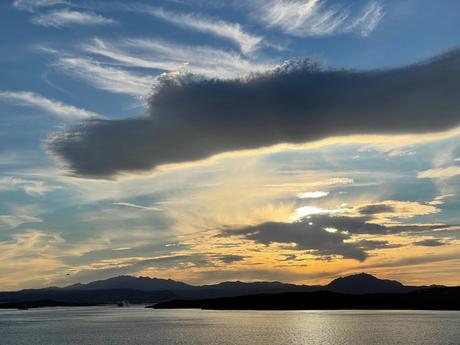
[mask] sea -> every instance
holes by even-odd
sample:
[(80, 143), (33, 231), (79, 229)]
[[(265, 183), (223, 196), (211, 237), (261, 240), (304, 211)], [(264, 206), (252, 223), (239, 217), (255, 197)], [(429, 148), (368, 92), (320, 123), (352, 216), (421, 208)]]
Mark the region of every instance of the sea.
[(25, 310), (0, 310), (0, 345), (7, 345), (153, 345), (288, 345), (293, 344), (316, 345), (460, 345), (460, 312), (452, 311), (366, 311), (230, 311), (184, 310), (160, 310), (148, 309), (141, 306), (117, 307), (101, 307), (46, 308)]

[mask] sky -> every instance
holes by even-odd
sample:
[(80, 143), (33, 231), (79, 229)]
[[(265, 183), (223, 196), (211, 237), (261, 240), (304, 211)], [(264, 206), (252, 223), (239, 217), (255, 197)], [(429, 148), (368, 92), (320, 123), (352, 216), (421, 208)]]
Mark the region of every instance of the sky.
[(0, 7), (0, 290), (60, 286), (124, 275), (149, 276), (202, 284), (231, 280), (320, 284), (347, 274), (366, 272), (414, 285), (429, 284), (460, 285), (460, 29), (458, 1), (402, 0), (186, 0), (93, 1), (77, 0), (3, 0)]

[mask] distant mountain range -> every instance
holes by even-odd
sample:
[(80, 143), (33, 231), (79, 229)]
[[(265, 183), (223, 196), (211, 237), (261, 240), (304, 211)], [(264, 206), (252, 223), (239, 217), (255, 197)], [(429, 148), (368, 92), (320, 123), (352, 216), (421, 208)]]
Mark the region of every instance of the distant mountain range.
[(80, 291), (97, 290), (124, 289), (128, 289), (144, 291), (151, 291), (168, 290), (172, 291), (177, 290), (185, 290), (193, 287), (192, 286), (183, 282), (179, 282), (169, 279), (168, 280), (155, 278), (145, 277), (121, 276), (92, 282), (86, 284), (76, 284), (68, 286), (62, 289), (69, 290), (76, 290)]
[(365, 294), (404, 294), (420, 290), (434, 288), (434, 286), (406, 286), (397, 281), (380, 279), (369, 274), (363, 273), (338, 278), (323, 286), (297, 285), (278, 282), (223, 282), (219, 284), (196, 286), (168, 279), (163, 279), (144, 277), (122, 276), (92, 282), (85, 284), (76, 284), (61, 288), (55, 287), (40, 289), (30, 289), (11, 292), (0, 292), (0, 308), (18, 304), (37, 304), (37, 301), (58, 301), (64, 305), (73, 304), (111, 304), (126, 300), (132, 303), (146, 304), (164, 302), (174, 300), (208, 299), (249, 295), (291, 293), (303, 293), (321, 291), (354, 295)]

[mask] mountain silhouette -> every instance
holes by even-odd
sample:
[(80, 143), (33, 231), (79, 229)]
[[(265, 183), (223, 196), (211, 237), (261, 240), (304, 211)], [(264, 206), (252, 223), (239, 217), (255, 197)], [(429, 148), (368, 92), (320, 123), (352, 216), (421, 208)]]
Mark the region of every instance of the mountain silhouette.
[(393, 280), (380, 279), (372, 275), (364, 273), (338, 278), (325, 285), (325, 289), (334, 292), (349, 294), (383, 293), (403, 293), (408, 292), (413, 289), (404, 285), (397, 281)]
[(174, 280), (145, 277), (121, 276), (91, 282), (84, 284), (75, 284), (64, 287), (52, 287), (41, 289), (31, 289), (7, 292), (0, 292), (0, 308), (15, 304), (41, 305), (36, 301), (46, 301), (64, 305), (73, 304), (115, 304), (121, 301), (150, 304), (176, 300), (193, 300), (234, 297), (251, 295), (293, 293), (330, 292), (350, 295), (373, 294), (403, 294), (434, 287), (420, 286), (406, 286), (397, 281), (381, 279), (366, 273), (361, 273), (335, 279), (325, 286), (315, 285), (300, 285), (277, 282), (251, 282), (229, 281), (216, 284), (196, 286)]
[(185, 283), (176, 281), (169, 279), (163, 279), (146, 277), (120, 276), (109, 278), (110, 279), (96, 281), (85, 284), (76, 284), (65, 287), (68, 290), (99, 290), (122, 289), (129, 289), (143, 291), (172, 290), (185, 290), (193, 287)]
[(194, 295), (201, 295), (200, 291), (206, 294), (229, 295), (250, 293), (290, 292), (293, 291), (308, 291), (325, 290), (342, 293), (351, 294), (376, 293), (402, 293), (411, 291), (415, 288), (406, 286), (397, 281), (393, 280), (380, 279), (372, 275), (365, 273), (336, 278), (325, 286), (315, 285), (300, 285), (284, 283), (276, 281), (272, 282), (251, 282), (229, 281), (223, 282), (216, 284), (196, 286), (168, 279), (164, 279), (145, 277), (121, 276), (96, 281), (85, 284), (76, 284), (65, 287), (64, 289), (71, 290), (99, 290), (122, 289), (130, 289), (144, 291), (156, 291), (165, 290), (174, 291)]

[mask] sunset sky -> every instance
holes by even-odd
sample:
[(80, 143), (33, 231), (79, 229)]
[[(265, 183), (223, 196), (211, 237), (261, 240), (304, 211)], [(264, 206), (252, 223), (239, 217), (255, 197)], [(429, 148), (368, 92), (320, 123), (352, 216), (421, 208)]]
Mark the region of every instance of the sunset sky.
[(255, 281), (268, 280), (310, 284), (324, 283), (340, 275), (365, 272), (411, 284), (460, 285), (460, 49), (460, 1), (406, 0), (157, 0), (122, 1), (48, 0), (4, 0), (0, 2), (0, 259), (0, 290), (66, 285), (124, 275), (141, 275), (205, 284), (229, 280)]

